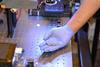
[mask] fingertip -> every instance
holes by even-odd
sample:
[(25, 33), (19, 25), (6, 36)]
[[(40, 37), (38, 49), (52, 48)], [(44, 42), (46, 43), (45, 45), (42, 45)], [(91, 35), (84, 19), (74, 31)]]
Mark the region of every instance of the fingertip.
[(49, 39), (49, 36), (50, 38), (52, 34), (52, 30), (51, 30), (45, 34), (43, 40), (45, 40)]

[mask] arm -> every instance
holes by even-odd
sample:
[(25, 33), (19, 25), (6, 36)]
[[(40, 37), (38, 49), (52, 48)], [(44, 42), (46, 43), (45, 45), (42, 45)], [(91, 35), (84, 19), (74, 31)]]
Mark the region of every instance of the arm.
[(76, 13), (74, 15), (69, 21), (67, 24), (68, 25), (61, 26), (63, 27), (55, 28), (51, 29), (44, 37), (44, 43), (43, 41), (40, 45), (41, 50), (44, 50), (42, 51), (47, 52), (54, 51), (66, 46), (70, 41), (75, 32), (77, 32), (87, 21), (100, 7), (100, 0), (83, 0), (80, 7)]
[(70, 20), (67, 24), (74, 32), (77, 32), (87, 21), (100, 7), (100, 0), (83, 0), (79, 9)]

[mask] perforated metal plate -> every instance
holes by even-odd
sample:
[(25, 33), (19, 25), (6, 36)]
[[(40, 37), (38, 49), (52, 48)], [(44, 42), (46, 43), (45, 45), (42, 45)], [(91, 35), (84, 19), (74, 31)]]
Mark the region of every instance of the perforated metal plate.
[[(51, 18), (36, 16), (28, 16), (27, 11), (23, 10), (22, 10), (20, 18), (18, 22), (17, 23), (16, 32), (15, 30), (14, 38), (17, 40), (18, 46), (24, 48), (24, 52), (25, 51), (23, 55), (24, 59), (26, 59), (33, 58), (34, 60), (34, 66), (37, 67), (72, 67), (72, 54), (70, 44), (69, 46), (62, 49), (58, 51), (48, 55), (47, 53), (43, 54), (44, 53), (40, 50), (39, 45), (40, 43), (43, 39), (43, 37), (45, 34), (47, 32), (52, 28), (56, 27), (56, 21), (53, 20), (58, 18), (51, 17)], [(63, 24), (68, 21), (68, 18), (66, 18), (63, 17), (59, 19), (63, 22), (60, 24), (64, 25)]]

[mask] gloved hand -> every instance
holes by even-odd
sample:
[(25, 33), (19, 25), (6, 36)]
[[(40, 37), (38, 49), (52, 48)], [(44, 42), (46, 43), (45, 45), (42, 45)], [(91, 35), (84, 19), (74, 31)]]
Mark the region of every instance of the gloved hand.
[(47, 52), (54, 51), (63, 47), (67, 45), (74, 34), (74, 32), (70, 29), (72, 28), (70, 28), (66, 25), (58, 28), (54, 28), (49, 31), (44, 37), (44, 41), (40, 44), (40, 49), (44, 51), (45, 52)]

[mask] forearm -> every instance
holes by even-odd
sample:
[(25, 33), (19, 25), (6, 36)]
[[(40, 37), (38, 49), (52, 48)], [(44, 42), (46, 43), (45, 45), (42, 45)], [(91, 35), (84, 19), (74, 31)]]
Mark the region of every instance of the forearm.
[[(78, 10), (70, 20), (67, 24), (74, 32), (76, 32), (87, 22), (90, 17), (92, 17), (92, 15), (99, 9), (98, 2), (97, 4), (96, 0), (83, 0), (79, 9)], [(100, 1), (99, 0), (99, 2), (100, 2)]]

